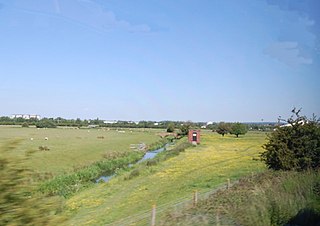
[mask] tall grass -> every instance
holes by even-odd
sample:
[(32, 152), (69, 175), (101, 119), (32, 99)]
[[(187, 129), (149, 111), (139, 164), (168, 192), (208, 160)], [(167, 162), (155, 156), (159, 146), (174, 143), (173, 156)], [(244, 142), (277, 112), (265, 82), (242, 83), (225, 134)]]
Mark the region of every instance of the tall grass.
[(320, 172), (306, 172), (302, 173), (292, 172), (266, 172), (252, 177), (248, 177), (243, 179), (236, 185), (232, 189), (221, 191), (200, 202), (197, 208), (188, 208), (183, 210), (179, 210), (169, 214), (163, 220), (161, 225), (261, 225), (265, 226), (272, 225), (319, 225), (320, 219)]
[(96, 179), (103, 174), (107, 175), (111, 175), (118, 169), (127, 167), (128, 165), (137, 161), (143, 156), (142, 152), (129, 152), (123, 157), (114, 159), (98, 161), (88, 166), (78, 170), (75, 172), (70, 174), (62, 175), (57, 176), (51, 180), (45, 182), (41, 185), (39, 190), (44, 193), (48, 195), (58, 195), (68, 197), (77, 192), (87, 187), (91, 186)]

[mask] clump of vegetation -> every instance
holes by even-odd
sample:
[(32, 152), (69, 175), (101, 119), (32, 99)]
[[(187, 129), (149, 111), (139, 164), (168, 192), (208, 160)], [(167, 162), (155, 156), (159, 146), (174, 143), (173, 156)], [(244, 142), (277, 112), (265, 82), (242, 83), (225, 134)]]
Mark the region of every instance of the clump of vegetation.
[(123, 157), (112, 159), (105, 160), (96, 162), (75, 172), (70, 174), (66, 174), (60, 175), (56, 177), (49, 181), (44, 182), (40, 187), (40, 191), (48, 195), (59, 195), (64, 197), (68, 197), (77, 192), (87, 187), (91, 186), (96, 179), (103, 174), (110, 175), (119, 169), (127, 167), (128, 165), (137, 161), (142, 157), (143, 153), (141, 152), (132, 152), (127, 155)]
[(235, 185), (228, 190), (220, 190), (214, 193), (204, 200), (200, 200), (196, 208), (187, 208), (180, 210), (173, 211), (167, 214), (160, 225), (267, 225), (285, 225), (289, 223), (292, 225), (317, 225), (320, 220), (320, 197), (313, 188), (320, 182), (320, 176), (319, 172), (306, 172), (302, 173), (277, 171), (275, 172), (269, 171), (254, 176), (241, 179), (238, 184)]
[(319, 121), (315, 117), (309, 120), (304, 116), (299, 116), (300, 110), (293, 109), (292, 111), (293, 115), (286, 121), (288, 124), (284, 126), (278, 126), (272, 133), (268, 135), (268, 142), (263, 147), (266, 151), (261, 154), (262, 159), (270, 169), (279, 170), (297, 170), (299, 171), (309, 169), (318, 169), (320, 166), (320, 130)]
[(174, 132), (175, 128), (173, 123), (170, 123), (167, 128), (167, 132), (170, 133)]
[(146, 161), (146, 165), (149, 166), (153, 166), (158, 164), (159, 160), (160, 159), (150, 159)]
[(29, 127), (29, 124), (27, 122), (23, 122), (25, 123), (22, 123), (22, 127), (27, 128)]
[(102, 155), (103, 157), (104, 158), (110, 160), (111, 160), (124, 157), (130, 154), (128, 153), (130, 152), (126, 152), (112, 151), (108, 151), (106, 152)]
[(40, 146), (37, 148), (41, 151), (48, 151), (51, 149), (46, 146)]
[(140, 168), (135, 168), (137, 169), (132, 170), (129, 175), (127, 179), (131, 179), (140, 175), (140, 170), (141, 172)]
[(183, 136), (187, 136), (190, 128), (191, 127), (190, 123), (186, 123), (180, 126), (180, 133), (179, 131), (178, 135)]
[(39, 128), (55, 128), (57, 127), (56, 123), (51, 120), (45, 119), (44, 119), (40, 120), (40, 121), (36, 123), (36, 127)]

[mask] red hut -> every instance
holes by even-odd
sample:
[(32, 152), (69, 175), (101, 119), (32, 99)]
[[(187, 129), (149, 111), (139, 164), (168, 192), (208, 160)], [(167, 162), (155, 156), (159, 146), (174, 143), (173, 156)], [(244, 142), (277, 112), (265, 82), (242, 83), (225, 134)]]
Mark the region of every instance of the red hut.
[(200, 130), (189, 130), (188, 137), (189, 142), (190, 142), (194, 144), (200, 144)]

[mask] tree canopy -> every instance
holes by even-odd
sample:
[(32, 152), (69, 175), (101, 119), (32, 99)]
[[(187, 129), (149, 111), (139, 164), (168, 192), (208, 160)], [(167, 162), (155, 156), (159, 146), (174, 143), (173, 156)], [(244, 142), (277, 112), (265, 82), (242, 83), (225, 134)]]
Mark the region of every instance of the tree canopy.
[(216, 130), (217, 133), (222, 135), (223, 137), (224, 135), (229, 133), (231, 129), (231, 127), (230, 123), (220, 122), (218, 125), (217, 129)]
[(233, 124), (232, 125), (230, 130), (230, 134), (232, 134), (236, 135), (237, 138), (239, 135), (243, 135), (247, 133), (248, 129), (246, 125), (238, 122)]

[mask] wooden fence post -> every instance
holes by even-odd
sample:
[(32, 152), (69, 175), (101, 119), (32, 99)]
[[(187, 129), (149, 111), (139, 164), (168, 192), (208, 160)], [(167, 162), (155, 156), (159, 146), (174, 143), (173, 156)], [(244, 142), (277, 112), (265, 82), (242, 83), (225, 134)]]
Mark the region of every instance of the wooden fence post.
[(216, 215), (216, 226), (220, 226), (220, 221), (219, 212), (217, 212)]
[(155, 226), (156, 218), (156, 207), (155, 203), (152, 207), (152, 213), (151, 222), (151, 226)]
[(227, 189), (230, 189), (231, 185), (230, 184), (230, 179), (228, 177), (227, 182)]
[(195, 190), (193, 196), (193, 207), (196, 207), (198, 200), (198, 192), (199, 191)]

